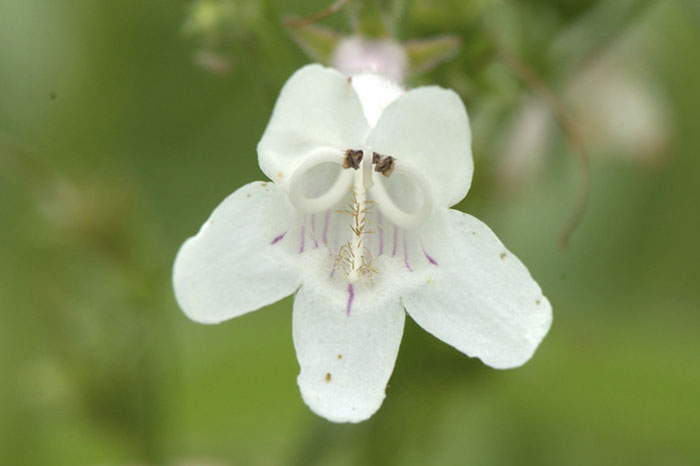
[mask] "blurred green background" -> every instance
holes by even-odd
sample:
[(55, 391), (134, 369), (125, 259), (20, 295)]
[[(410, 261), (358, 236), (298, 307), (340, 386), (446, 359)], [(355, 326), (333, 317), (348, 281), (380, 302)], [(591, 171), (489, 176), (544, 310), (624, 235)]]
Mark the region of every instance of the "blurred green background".
[[(408, 80), (409, 86), (432, 82), (459, 91), (472, 116), (476, 169), (473, 190), (458, 207), (486, 221), (530, 269), (554, 305), (554, 326), (533, 359), (520, 369), (498, 372), (462, 355), (409, 322), (385, 403), (373, 419), (358, 425), (336, 425), (316, 417), (303, 404), (296, 385), (297, 366), (291, 337), (291, 299), (215, 327), (189, 322), (176, 306), (169, 282), (175, 251), (225, 196), (247, 182), (262, 179), (254, 151), (280, 87), (295, 69), (309, 61), (282, 25), (284, 14), (308, 15), (328, 5), (327, 1), (256, 0), (0, 0), (0, 457), (1, 465), (151, 465), (196, 466), (273, 465), (700, 465), (700, 180), (700, 7), (695, 0), (520, 0), (412, 0), (382, 4), (396, 15), (400, 40), (448, 34), (461, 38), (463, 46), (453, 59)], [(576, 159), (582, 147), (562, 126), (539, 83), (550, 91), (578, 129), (590, 155), (592, 182), (588, 209), (566, 252), (557, 247), (557, 233), (571, 215), (583, 173)], [(320, 21), (324, 25), (350, 31), (343, 12)], [(538, 77), (533, 81), (513, 66), (513, 58)]]

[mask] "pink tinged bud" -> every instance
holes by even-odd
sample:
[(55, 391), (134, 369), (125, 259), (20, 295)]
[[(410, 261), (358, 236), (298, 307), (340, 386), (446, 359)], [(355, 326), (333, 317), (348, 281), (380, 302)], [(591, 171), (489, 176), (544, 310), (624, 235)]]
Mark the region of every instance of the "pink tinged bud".
[(343, 73), (350, 76), (365, 73), (377, 73), (398, 83), (402, 82), (407, 70), (408, 60), (403, 47), (398, 43), (390, 39), (378, 40), (371, 40), (356, 36), (343, 39), (339, 44), (332, 59), (333, 66)]

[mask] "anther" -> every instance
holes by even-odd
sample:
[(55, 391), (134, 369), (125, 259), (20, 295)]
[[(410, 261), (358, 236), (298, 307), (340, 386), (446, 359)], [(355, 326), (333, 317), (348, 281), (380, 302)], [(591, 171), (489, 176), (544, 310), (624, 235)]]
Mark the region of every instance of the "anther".
[(390, 156), (383, 156), (383, 157), (375, 152), (373, 156), (373, 162), (375, 165), (374, 171), (380, 173), (388, 178), (394, 170), (395, 166), (395, 159)]
[(363, 150), (358, 150), (348, 149), (345, 153), (345, 157), (343, 161), (342, 167), (346, 169), (351, 168), (355, 170), (359, 169), (361, 162), (363, 158)]

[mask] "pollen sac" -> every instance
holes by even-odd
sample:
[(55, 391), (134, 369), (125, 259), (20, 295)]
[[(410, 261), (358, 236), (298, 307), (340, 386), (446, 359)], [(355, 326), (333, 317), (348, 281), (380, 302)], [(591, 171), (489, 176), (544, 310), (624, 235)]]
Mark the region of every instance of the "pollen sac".
[(372, 163), (375, 165), (374, 171), (382, 174), (387, 177), (389, 177), (393, 171), (395, 167), (395, 159), (390, 156), (384, 156), (375, 152), (374, 151)]
[(355, 170), (359, 169), (361, 162), (363, 158), (363, 150), (358, 150), (348, 149), (345, 153), (345, 158), (342, 165), (345, 169), (351, 168)]

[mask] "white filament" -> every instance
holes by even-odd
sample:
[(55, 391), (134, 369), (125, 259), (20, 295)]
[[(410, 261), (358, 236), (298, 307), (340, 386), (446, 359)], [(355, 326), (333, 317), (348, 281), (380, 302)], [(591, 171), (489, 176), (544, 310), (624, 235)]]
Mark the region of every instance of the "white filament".
[(407, 175), (411, 179), (415, 180), (418, 188), (422, 191), (422, 204), (415, 212), (409, 213), (398, 207), (386, 191), (383, 181), (384, 176), (375, 172), (375, 182), (370, 190), (371, 195), (381, 212), (392, 222), (399, 227), (409, 230), (417, 228), (424, 224), (430, 217), (433, 207), (432, 198), (429, 181), (422, 173), (408, 164), (399, 160), (396, 164), (395, 172)]
[(331, 187), (324, 193), (317, 197), (306, 197), (302, 188), (305, 175), (313, 168), (323, 163), (333, 163), (342, 164), (344, 155), (343, 151), (333, 148), (321, 147), (313, 151), (293, 173), (289, 186), (289, 197), (292, 204), (302, 213), (313, 213), (330, 209), (337, 205), (348, 192), (353, 181), (353, 177), (350, 170), (340, 170), (338, 176)]

